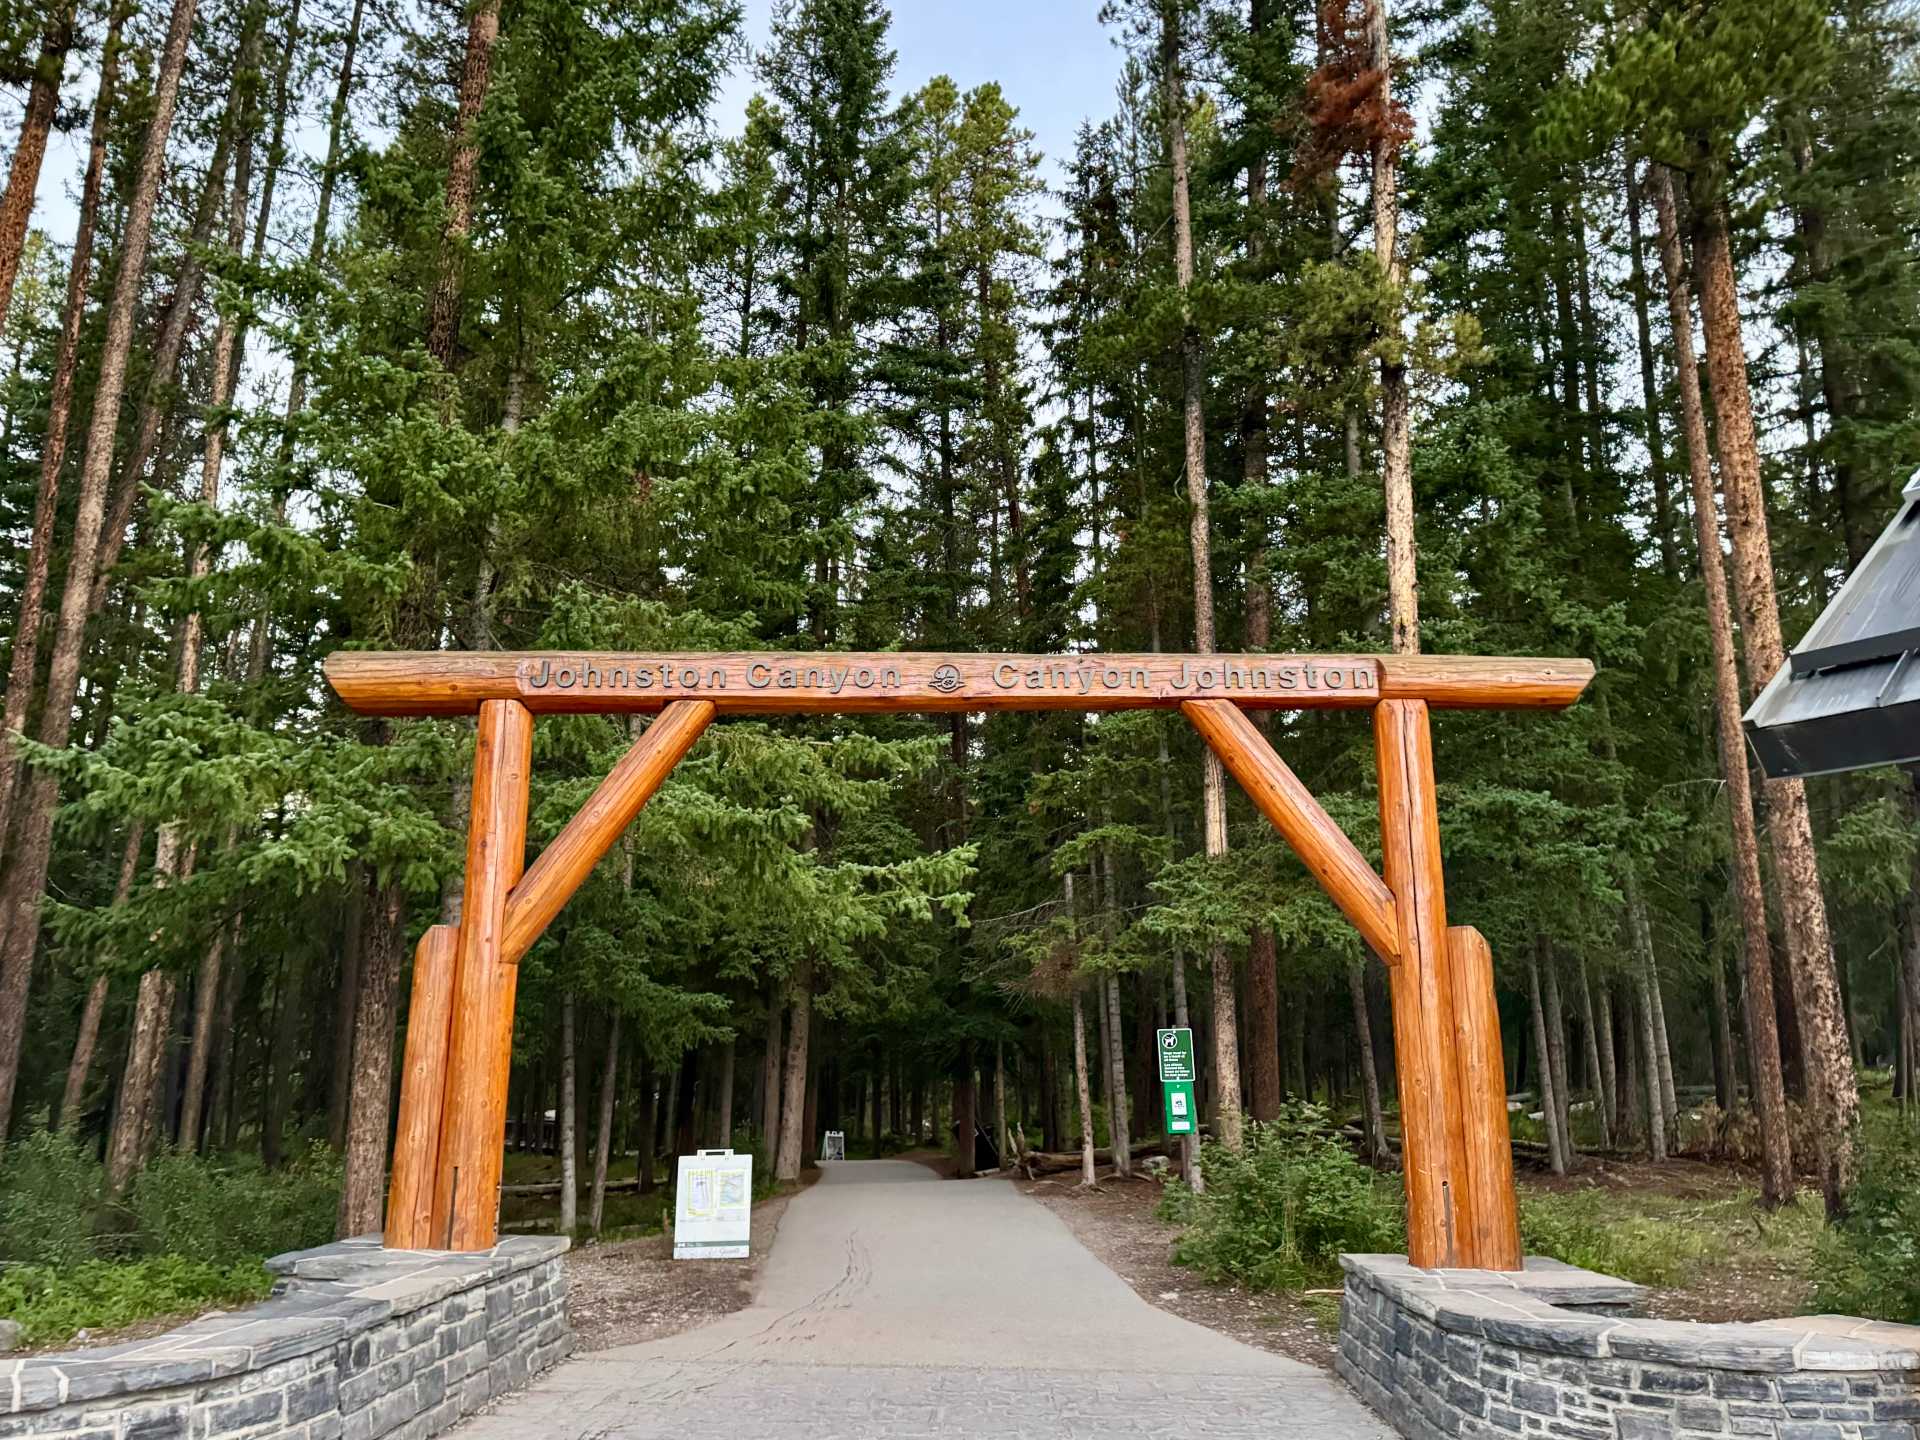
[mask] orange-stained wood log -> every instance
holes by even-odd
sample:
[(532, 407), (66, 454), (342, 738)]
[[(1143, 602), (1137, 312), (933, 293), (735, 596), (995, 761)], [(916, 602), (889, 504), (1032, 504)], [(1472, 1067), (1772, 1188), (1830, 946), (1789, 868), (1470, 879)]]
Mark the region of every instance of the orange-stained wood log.
[(1183, 703), (1182, 711), (1265, 816), (1276, 827), (1319, 884), (1386, 964), (1397, 964), (1401, 951), (1395, 898), (1364, 857), (1281, 758), (1245, 713), (1231, 701), (1203, 700)]
[(647, 712), (688, 697), (711, 700), (722, 713), (908, 712), (1073, 709), (1170, 708), (1195, 699), (1225, 699), (1250, 708), (1357, 708), (1396, 698), (1420, 698), (1437, 707), (1559, 708), (1574, 703), (1594, 674), (1587, 660), (1456, 656), (1071, 654), (1048, 655), (896, 652), (703, 653), (497, 652), (335, 652), (324, 662), (328, 680), (346, 704), (360, 713), (399, 716), (469, 714), (488, 699), (516, 699), (540, 713)]
[(1465, 1187), (1464, 1137), (1454, 1053), (1456, 1035), (1428, 711), (1422, 700), (1384, 701), (1374, 712), (1385, 879), (1396, 900), (1401, 960), (1389, 973), (1408, 1210), (1409, 1258), (1418, 1267), (1468, 1266), (1463, 1240), (1475, 1227)]
[(539, 856), (508, 896), (502, 958), (508, 963), (518, 963), (708, 726), (716, 711), (708, 700), (678, 700), (666, 707), (609, 773), (584, 806)]
[(458, 928), (443, 924), (428, 927), (416, 949), (387, 1211), (384, 1246), (395, 1249), (433, 1248), (432, 1197), (443, 1116), (458, 940)]
[(1456, 925), (1447, 930), (1454, 1004), (1456, 1068), (1463, 1122), (1465, 1170), (1461, 1184), (1468, 1198), (1461, 1208), (1471, 1221), (1459, 1237), (1463, 1265), (1490, 1270), (1520, 1270), (1523, 1265), (1512, 1170), (1512, 1154), (1506, 1102), (1504, 1061), (1490, 947), (1475, 927)]
[(488, 1250), (495, 1242), (518, 967), (503, 959), (507, 896), (523, 871), (533, 722), (529, 709), (512, 700), (489, 700), (479, 708), (464, 894), (450, 1033), (447, 1093), (435, 1179), (431, 1224), (435, 1248), (463, 1251)]

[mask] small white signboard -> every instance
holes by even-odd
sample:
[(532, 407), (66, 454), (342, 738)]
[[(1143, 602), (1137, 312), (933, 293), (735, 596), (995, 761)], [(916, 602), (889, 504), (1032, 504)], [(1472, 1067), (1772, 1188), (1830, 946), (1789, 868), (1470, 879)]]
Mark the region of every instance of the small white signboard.
[(747, 1258), (749, 1254), (752, 1196), (752, 1155), (721, 1148), (678, 1157), (674, 1235), (674, 1259)]
[(844, 1132), (830, 1131), (824, 1133), (821, 1157), (822, 1161), (846, 1161)]

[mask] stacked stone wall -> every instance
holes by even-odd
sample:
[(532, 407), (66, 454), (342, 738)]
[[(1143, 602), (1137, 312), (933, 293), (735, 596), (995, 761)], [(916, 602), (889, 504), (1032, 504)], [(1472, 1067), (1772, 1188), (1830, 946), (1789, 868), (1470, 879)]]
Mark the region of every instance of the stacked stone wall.
[(296, 1437), (300, 1440), (425, 1440), (557, 1362), (569, 1351), (563, 1238), (515, 1237), (477, 1255), (383, 1250), (375, 1236), (278, 1257), (268, 1265), (280, 1277), (269, 1300), (244, 1311), (205, 1316), (162, 1336), (106, 1347), (0, 1360), (0, 1436), (63, 1440), (211, 1440), (215, 1437)]
[(1525, 1273), (1417, 1270), (1401, 1256), (1347, 1255), (1338, 1357), (1338, 1370), (1372, 1407), (1411, 1440), (1510, 1440), (1518, 1435), (1583, 1440), (1718, 1440), (1738, 1436), (1777, 1440), (1920, 1440), (1920, 1328), (1831, 1316), (1742, 1324), (1697, 1324), (1640, 1318), (1640, 1288), (1555, 1261), (1529, 1260)]

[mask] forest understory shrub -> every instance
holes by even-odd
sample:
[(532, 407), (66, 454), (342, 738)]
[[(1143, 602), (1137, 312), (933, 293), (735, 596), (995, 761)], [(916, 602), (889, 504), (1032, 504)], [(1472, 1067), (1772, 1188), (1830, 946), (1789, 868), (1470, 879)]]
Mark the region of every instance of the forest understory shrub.
[(1880, 1116), (1869, 1124), (1863, 1138), (1860, 1175), (1849, 1197), (1849, 1214), (1821, 1235), (1815, 1255), (1815, 1305), (1821, 1312), (1851, 1314), (1894, 1322), (1920, 1324), (1920, 1128), (1902, 1117)]
[(1328, 1280), (1338, 1273), (1338, 1256), (1344, 1252), (1392, 1252), (1405, 1247), (1404, 1213), (1397, 1177), (1378, 1175), (1362, 1163), (1335, 1132), (1324, 1106), (1301, 1102), (1286, 1107), (1274, 1121), (1247, 1123), (1244, 1152), (1237, 1155), (1218, 1145), (1206, 1144), (1201, 1155), (1206, 1193), (1197, 1195), (1175, 1180), (1169, 1184), (1161, 1216), (1184, 1226), (1173, 1257), (1213, 1281), (1229, 1280), (1260, 1290), (1300, 1288)]
[(323, 1144), (316, 1144), (282, 1170), (267, 1170), (254, 1156), (197, 1156), (167, 1152), (150, 1161), (123, 1202), (106, 1195), (103, 1167), (89, 1147), (52, 1132), (39, 1132), (11, 1146), (0, 1169), (0, 1317), (20, 1321), (27, 1344), (58, 1343), (82, 1329), (99, 1329), (259, 1298), (270, 1288), (263, 1257), (325, 1243), (333, 1237), (340, 1184), (340, 1160)]

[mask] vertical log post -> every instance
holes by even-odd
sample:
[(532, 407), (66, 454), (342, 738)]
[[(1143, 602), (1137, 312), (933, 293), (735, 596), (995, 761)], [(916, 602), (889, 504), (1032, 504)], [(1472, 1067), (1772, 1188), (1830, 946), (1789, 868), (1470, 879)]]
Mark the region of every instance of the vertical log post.
[(447, 1087), (447, 1067), (459, 932), (457, 927), (442, 924), (429, 927), (416, 948), (398, 1114), (393, 1152), (384, 1243), (390, 1249), (432, 1248), (432, 1199)]
[(1409, 1258), (1415, 1266), (1450, 1268), (1468, 1263), (1463, 1252), (1475, 1223), (1466, 1186), (1465, 1142), (1456, 1063), (1455, 995), (1451, 979), (1428, 710), (1425, 701), (1381, 701), (1374, 713), (1384, 877), (1395, 898), (1401, 959), (1389, 970), (1408, 1209)]
[(488, 1249), (496, 1242), (498, 1194), (502, 1165), (517, 967), (503, 959), (507, 896), (523, 871), (533, 724), (531, 711), (516, 700), (487, 700), (479, 710), (462, 920), (459, 928), (447, 1072), (446, 1102), (430, 1213), (434, 1247), (465, 1252)]
[(1454, 1007), (1456, 1067), (1465, 1159), (1463, 1182), (1465, 1220), (1459, 1232), (1461, 1265), (1492, 1270), (1518, 1270), (1523, 1268), (1512, 1167), (1512, 1151), (1506, 1103), (1505, 1067), (1490, 948), (1482, 935), (1472, 926), (1450, 926), (1447, 935)]

